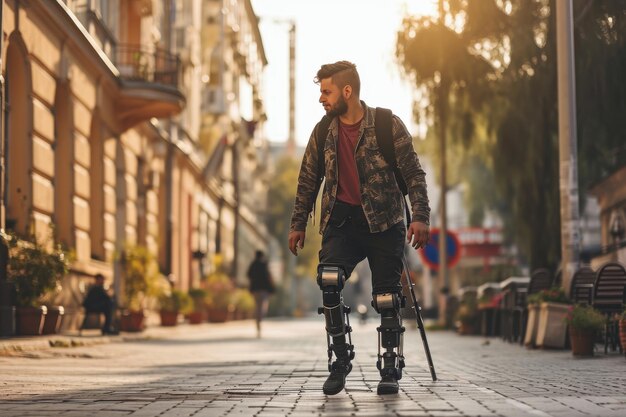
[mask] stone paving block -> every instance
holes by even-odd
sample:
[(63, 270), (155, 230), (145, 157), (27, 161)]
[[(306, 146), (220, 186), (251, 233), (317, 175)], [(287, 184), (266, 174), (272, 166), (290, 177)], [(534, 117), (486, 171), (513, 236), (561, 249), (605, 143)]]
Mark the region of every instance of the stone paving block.
[(601, 415), (609, 410), (606, 408), (596, 404), (584, 398), (571, 397), (567, 400), (567, 404), (573, 409), (592, 415)]
[(396, 413), (394, 413), (395, 416), (402, 417), (423, 417), (427, 416), (429, 417), (433, 415), (429, 412), (425, 411), (405, 411), (401, 410)]
[[(0, 406), (0, 415), (15, 411), (16, 415), (59, 416), (63, 411), (86, 412), (89, 417), (101, 417), (101, 413), (127, 414), (137, 417), (180, 415), (208, 416), (289, 415), (321, 415), (392, 416), (396, 415), (521, 416), (593, 415), (597, 412), (623, 417), (626, 403), (622, 357), (608, 355), (581, 361), (573, 359), (570, 352), (531, 351), (492, 338), (488, 347), (483, 345), (484, 338), (467, 338), (444, 332), (429, 333), (432, 354), (440, 380), (432, 382), (422, 352), (406, 351), (407, 346), (420, 345), (418, 332), (407, 332), (405, 349), (408, 364), (400, 383), (401, 391), (397, 396), (377, 396), (376, 391), (379, 375), (375, 367), (375, 324), (363, 326), (364, 332), (354, 336), (358, 354), (353, 371), (348, 378), (346, 391), (334, 396), (324, 396), (321, 387), (328, 374), (325, 353), (326, 347), (321, 335), (323, 322), (308, 320), (281, 322), (269, 321), (263, 339), (249, 339), (252, 326), (235, 323), (221, 326), (219, 334), (228, 333), (227, 341), (218, 341), (220, 349), (230, 352), (241, 361), (226, 363), (200, 342), (216, 339), (212, 325), (195, 327), (188, 333), (181, 325), (174, 338), (87, 347), (80, 351), (91, 359), (79, 359), (45, 354), (36, 359), (17, 357), (0, 361), (0, 375), (11, 375), (0, 387), (6, 396)], [(51, 413), (44, 412), (46, 406), (62, 407)], [(570, 398), (578, 400), (572, 408), (567, 405)], [(98, 390), (85, 390), (84, 385), (97, 386)], [(42, 387), (36, 392), (32, 392), (32, 386)], [(42, 408), (28, 408), (37, 403)]]

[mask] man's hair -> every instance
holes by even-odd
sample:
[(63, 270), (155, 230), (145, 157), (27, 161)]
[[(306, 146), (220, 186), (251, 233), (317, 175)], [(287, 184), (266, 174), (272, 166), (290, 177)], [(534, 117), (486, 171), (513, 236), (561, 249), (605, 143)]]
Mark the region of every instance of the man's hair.
[(359, 75), (356, 69), (356, 65), (348, 61), (339, 61), (334, 63), (322, 65), (318, 71), (314, 80), (316, 84), (320, 83), (322, 79), (331, 78), (333, 83), (342, 89), (347, 85), (351, 86), (354, 94), (358, 97), (360, 92), (360, 80)]

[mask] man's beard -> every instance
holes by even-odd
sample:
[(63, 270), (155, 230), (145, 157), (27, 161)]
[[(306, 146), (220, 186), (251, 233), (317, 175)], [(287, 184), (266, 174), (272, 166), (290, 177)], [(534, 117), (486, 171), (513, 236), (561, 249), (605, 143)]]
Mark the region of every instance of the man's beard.
[(347, 103), (343, 97), (344, 96), (339, 96), (339, 99), (336, 104), (329, 109), (326, 113), (327, 116), (332, 118), (336, 116), (340, 116), (346, 113), (348, 108)]

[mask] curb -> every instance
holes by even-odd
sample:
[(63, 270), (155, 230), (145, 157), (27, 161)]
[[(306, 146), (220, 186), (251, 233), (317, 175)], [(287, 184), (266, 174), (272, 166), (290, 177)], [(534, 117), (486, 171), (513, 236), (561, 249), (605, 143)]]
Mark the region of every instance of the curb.
[[(0, 339), (0, 357), (7, 356), (13, 356), (18, 353), (58, 348), (66, 348), (90, 346), (112, 343), (117, 343), (155, 339), (162, 339), (177, 334), (185, 333), (192, 329), (196, 329), (206, 326), (215, 326), (215, 323), (206, 323), (190, 325), (182, 323), (172, 327), (154, 326), (148, 327), (141, 332), (122, 332), (118, 335), (113, 335), (101, 336), (99, 333), (95, 335), (61, 334), (56, 334), (30, 337), (18, 336), (7, 339)], [(249, 320), (240, 320), (239, 322), (250, 327)], [(216, 325), (223, 325), (223, 322)]]

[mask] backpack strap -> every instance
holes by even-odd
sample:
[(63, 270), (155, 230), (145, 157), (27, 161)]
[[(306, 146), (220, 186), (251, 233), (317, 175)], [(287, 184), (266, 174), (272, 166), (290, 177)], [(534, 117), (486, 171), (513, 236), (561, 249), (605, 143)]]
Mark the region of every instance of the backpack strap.
[(402, 175), (397, 163), (396, 155), (393, 141), (392, 114), (391, 110), (383, 108), (377, 107), (375, 117), (375, 132), (378, 145), (385, 160), (392, 168), (398, 185), (403, 195), (407, 195), (407, 186)]
[(375, 117), (375, 132), (378, 145), (386, 162), (392, 167), (397, 184), (403, 196), (405, 211), (407, 229), (411, 221), (411, 214), (405, 197), (408, 193), (408, 189), (397, 163), (396, 155), (393, 140), (392, 112), (389, 109), (377, 107)]

